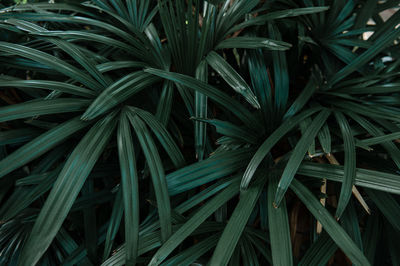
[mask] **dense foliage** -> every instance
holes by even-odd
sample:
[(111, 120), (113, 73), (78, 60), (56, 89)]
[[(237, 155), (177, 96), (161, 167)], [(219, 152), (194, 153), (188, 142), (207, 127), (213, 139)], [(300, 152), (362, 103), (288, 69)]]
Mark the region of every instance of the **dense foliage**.
[(188, 265), (192, 263), (216, 265), (400, 265), (400, 149), (400, 48), (400, 11), (383, 20), (382, 13), (398, 6), (400, 1), (352, 0), (224, 0), (93, 0), (85, 2), (57, 0), (14, 5), (9, 0), (0, 10), (0, 265)]

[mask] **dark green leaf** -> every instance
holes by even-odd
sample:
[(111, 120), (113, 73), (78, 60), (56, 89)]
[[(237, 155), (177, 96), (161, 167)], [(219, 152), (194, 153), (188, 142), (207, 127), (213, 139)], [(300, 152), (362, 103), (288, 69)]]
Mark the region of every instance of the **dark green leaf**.
[(280, 202), (283, 198), (285, 193), (294, 177), (300, 165), (309, 146), (314, 139), (320, 129), (323, 125), (330, 114), (330, 111), (325, 109), (321, 111), (313, 121), (310, 126), (301, 138), (297, 144), (285, 168), (281, 178), (278, 185), (277, 191), (275, 197), (275, 205), (279, 206)]
[(309, 190), (305, 186), (295, 179), (294, 179), (290, 186), (293, 191), (300, 199), (306, 206), (307, 208), (313, 215), (322, 225), (324, 229), (354, 264), (359, 265), (371, 265), (367, 259), (362, 252), (348, 235), (343, 229), (335, 220), (331, 215), (321, 204)]
[(345, 155), (344, 162), (344, 172), (343, 181), (339, 198), (337, 209), (335, 215), (340, 218), (344, 211), (351, 197), (352, 193), (352, 189), (356, 173), (356, 157), (355, 144), (351, 128), (347, 120), (343, 114), (339, 112), (334, 112), (335, 116), (341, 130), (344, 143), (344, 151)]
[(271, 245), (273, 265), (293, 265), (292, 245), (291, 244), (290, 232), (286, 202), (284, 199), (281, 204), (278, 208), (273, 207), (273, 203), (274, 199), (279, 180), (279, 175), (270, 175), (269, 178), (268, 190), (267, 194), (268, 200), (268, 216), (269, 232)]
[(130, 124), (125, 111), (123, 111), (120, 117), (120, 119), (117, 136), (117, 141), (119, 158), (121, 173), (121, 189), (122, 189), (125, 218), (124, 220), (125, 224), (125, 238), (127, 251), (126, 254), (126, 265), (134, 265), (136, 262), (138, 243), (139, 233), (139, 215), (140, 211), (139, 206), (139, 196), (138, 179), (135, 154), (132, 139)]
[(82, 99), (66, 98), (60, 98), (56, 99), (40, 99), (29, 101), (23, 103), (5, 106), (0, 108), (0, 122), (2, 122), (19, 119), (37, 116), (42, 115), (62, 113), (75, 112), (83, 110), (90, 104), (89, 100)]
[(235, 209), (230, 218), (215, 249), (210, 261), (210, 265), (227, 265), (230, 259), (241, 236), (247, 222), (261, 193), (263, 188), (266, 181), (265, 176), (260, 176), (260, 178), (253, 183), (247, 190), (241, 191), (239, 203), (236, 205)]
[(26, 243), (25, 244), (19, 259), (18, 265), (36, 264), (47, 249), (55, 237), (80, 191), (86, 179), (108, 142), (116, 123), (115, 114), (111, 114), (94, 125), (76, 147), (65, 164), (54, 185), (38, 217)]
[(161, 159), (158, 152), (153, 140), (147, 129), (147, 128), (143, 121), (135, 114), (131, 112), (127, 112), (128, 117), (131, 123), (138, 138), (143, 151), (150, 170), (156, 197), (161, 226), (162, 240), (165, 241), (169, 238), (172, 232), (171, 215), (171, 208), (166, 179)]

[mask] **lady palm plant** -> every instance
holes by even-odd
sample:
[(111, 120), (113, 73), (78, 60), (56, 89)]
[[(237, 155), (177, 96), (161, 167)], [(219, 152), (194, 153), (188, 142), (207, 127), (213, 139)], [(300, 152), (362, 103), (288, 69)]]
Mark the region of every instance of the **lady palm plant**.
[(399, 80), (400, 67), (398, 43), (400, 35), (400, 12), (385, 20), (380, 15), (399, 6), (399, 1), (354, 0), (350, 1), (232, 0), (158, 0), (93, 0), (88, 2), (72, 1), (39, 2), (3, 7), (0, 11), (0, 96), (2, 104), (0, 108), (0, 260), (2, 265), (189, 265), (193, 263), (216, 265), (326, 265), (395, 265), (399, 264), (400, 214), (400, 153), (397, 142), (400, 137)]

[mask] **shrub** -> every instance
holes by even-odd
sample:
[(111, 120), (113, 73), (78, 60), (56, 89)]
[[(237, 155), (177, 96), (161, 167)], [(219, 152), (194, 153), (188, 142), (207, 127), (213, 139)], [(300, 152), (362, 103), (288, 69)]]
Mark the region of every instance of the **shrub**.
[(397, 141), (400, 137), (399, 12), (384, 20), (380, 15), (398, 6), (398, 1), (354, 0), (350, 1), (232, 0), (158, 0), (93, 0), (88, 2), (72, 1), (39, 2), (3, 7), (0, 12), (0, 97), (2, 105), (0, 109), (0, 243), (1, 265), (123, 265), (144, 264), (187, 265), (193, 263), (216, 265), (293, 265), (349, 264), (362, 265), (395, 265), (399, 264), (400, 216), (400, 152)]

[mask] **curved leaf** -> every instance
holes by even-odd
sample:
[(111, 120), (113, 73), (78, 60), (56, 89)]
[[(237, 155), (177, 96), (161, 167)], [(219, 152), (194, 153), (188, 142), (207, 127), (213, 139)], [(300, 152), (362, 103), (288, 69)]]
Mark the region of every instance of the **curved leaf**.
[(50, 245), (62, 225), (82, 187), (87, 177), (107, 144), (116, 124), (115, 114), (113, 113), (108, 116), (94, 125), (76, 147), (68, 159), (60, 173), (44, 205), (41, 210), (19, 258), (18, 265), (32, 265), (36, 264)]
[(142, 71), (138, 71), (127, 75), (123, 77), (105, 89), (91, 104), (82, 116), (82, 120), (90, 120), (95, 118), (114, 107), (118, 104), (124, 101), (136, 93), (140, 91), (146, 87), (158, 81), (158, 78), (146, 73)]
[(251, 89), (241, 76), (237, 72), (219, 55), (215, 52), (211, 51), (207, 56), (206, 59), (208, 63), (216, 72), (220, 74), (223, 79), (237, 92), (243, 95), (244, 98), (254, 107), (258, 109), (261, 107)]
[(85, 99), (63, 98), (59, 98), (57, 99), (41, 99), (33, 100), (17, 104), (0, 107), (0, 122), (2, 122), (31, 117), (42, 115), (64, 113), (81, 111), (89, 105), (90, 101)]
[(8, 54), (16, 55), (28, 58), (32, 60), (43, 64), (52, 68), (57, 71), (66, 75), (67, 76), (84, 84), (88, 87), (92, 89), (98, 89), (102, 87), (88, 75), (83, 72), (83, 71), (60, 59), (47, 53), (21, 45), (0, 41), (0, 50)]
[(172, 232), (171, 215), (171, 208), (166, 179), (164, 171), (162, 162), (156, 147), (152, 138), (149, 133), (145, 124), (138, 116), (131, 112), (128, 112), (127, 114), (130, 121), (138, 138), (143, 151), (150, 170), (151, 175), (155, 192), (160, 220), (162, 241), (166, 241), (170, 236)]
[(1, 177), (22, 166), (53, 148), (62, 142), (76, 132), (91, 124), (87, 122), (83, 121), (82, 122), (79, 118), (75, 118), (61, 124), (46, 132), (29, 142), (0, 161), (0, 177)]
[(321, 204), (315, 197), (305, 186), (295, 179), (294, 178), (290, 186), (292, 190), (300, 199), (304, 203), (307, 208), (313, 215), (322, 225), (324, 229), (354, 264), (359, 265), (370, 265), (370, 263), (358, 247), (344, 230), (336, 221), (331, 215)]
[(121, 187), (123, 195), (124, 210), (125, 216), (124, 223), (125, 221), (125, 238), (127, 251), (126, 254), (126, 265), (134, 265), (136, 261), (139, 235), (139, 215), (140, 211), (139, 206), (139, 196), (138, 179), (135, 155), (129, 121), (124, 110), (120, 117), (120, 119), (117, 136), (117, 141), (119, 158), (121, 173)]
[(343, 114), (335, 111), (335, 116), (341, 130), (343, 138), (344, 144), (344, 151), (345, 155), (344, 162), (344, 172), (343, 181), (339, 198), (339, 200), (336, 212), (336, 217), (341, 217), (351, 197), (352, 193), (352, 189), (356, 173), (356, 158), (355, 143), (351, 129), (349, 124), (347, 120)]
[(306, 118), (310, 116), (314, 113), (320, 110), (320, 108), (311, 108), (295, 116), (290, 118), (284, 121), (281, 126), (276, 129), (263, 143), (258, 149), (252, 158), (245, 171), (241, 183), (241, 188), (246, 189), (251, 181), (253, 176), (257, 169), (260, 164), (270, 151), (277, 142), (286, 134)]
[(283, 198), (285, 193), (294, 177), (301, 163), (308, 148), (320, 129), (323, 125), (330, 114), (330, 110), (325, 109), (320, 112), (310, 125), (301, 138), (294, 149), (286, 166), (283, 173), (278, 185), (277, 191), (275, 197), (275, 205), (279, 206), (280, 202)]
[(266, 181), (266, 177), (262, 177), (254, 182), (246, 191), (241, 191), (239, 203), (236, 205), (235, 209), (230, 218), (215, 249), (210, 261), (210, 265), (227, 265), (230, 259), (241, 236), (247, 222), (261, 193), (263, 188)]
[(155, 69), (150, 68), (143, 70), (146, 72), (178, 83), (183, 85), (188, 88), (201, 92), (220, 104), (224, 107), (229, 110), (237, 116), (246, 124), (253, 128), (257, 128), (258, 123), (252, 114), (245, 108), (239, 103), (224, 93), (211, 86), (206, 83), (186, 75)]

